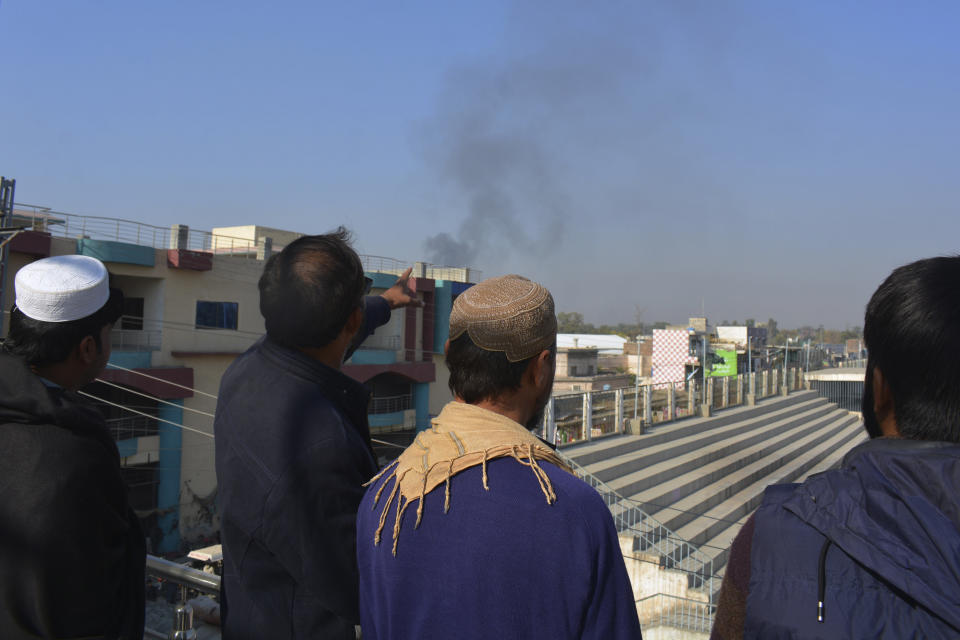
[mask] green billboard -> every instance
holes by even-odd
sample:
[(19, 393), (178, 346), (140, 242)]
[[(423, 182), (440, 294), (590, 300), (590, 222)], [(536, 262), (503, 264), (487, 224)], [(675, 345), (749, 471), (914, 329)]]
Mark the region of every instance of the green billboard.
[(710, 368), (707, 375), (711, 377), (725, 377), (737, 375), (737, 354), (735, 350), (717, 350), (711, 354), (710, 363)]

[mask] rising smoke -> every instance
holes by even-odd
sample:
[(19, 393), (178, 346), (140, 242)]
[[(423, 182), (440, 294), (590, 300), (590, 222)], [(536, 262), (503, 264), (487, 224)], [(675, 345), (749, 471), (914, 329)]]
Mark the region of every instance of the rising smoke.
[(478, 260), (492, 265), (519, 253), (529, 258), (542, 257), (562, 243), (567, 223), (576, 212), (569, 183), (571, 154), (582, 153), (594, 121), (602, 117), (605, 105), (618, 100), (621, 80), (630, 60), (623, 50), (582, 41), (577, 44), (557, 37), (534, 52), (500, 61), (457, 68), (448, 73), (435, 116), (424, 126), (423, 151), (428, 164), (456, 196), (457, 207), (440, 215), (439, 226), (449, 229), (426, 239), (424, 248), (429, 260), (436, 264), (477, 266)]

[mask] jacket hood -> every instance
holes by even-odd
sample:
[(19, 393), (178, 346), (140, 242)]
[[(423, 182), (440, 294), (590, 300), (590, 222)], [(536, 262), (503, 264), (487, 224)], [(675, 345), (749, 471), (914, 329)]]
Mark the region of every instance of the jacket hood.
[(841, 469), (812, 477), (782, 506), (816, 529), (853, 559), (908, 595), (952, 627), (960, 630), (960, 444), (876, 438), (853, 449), (844, 459)]
[(73, 431), (93, 431), (106, 433), (102, 416), (94, 407), (90, 406), (73, 392), (60, 389), (50, 389), (29, 368), (21, 359), (0, 348), (0, 423), (43, 424), (53, 424), (67, 428)]

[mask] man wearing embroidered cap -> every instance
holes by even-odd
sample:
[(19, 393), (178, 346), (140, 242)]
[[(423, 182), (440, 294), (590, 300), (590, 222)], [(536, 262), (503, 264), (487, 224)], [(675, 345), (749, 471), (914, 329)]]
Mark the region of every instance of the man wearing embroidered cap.
[(557, 327), (552, 296), (544, 287), (520, 276), (512, 275), (486, 280), (462, 293), (454, 302), (446, 351), (450, 387), (455, 397), (398, 459), (371, 482), (361, 505), (357, 524), (361, 622), (365, 640), (384, 638), (575, 638), (632, 639), (641, 637), (636, 607), (611, 515), (598, 493), (576, 477), (552, 449), (528, 431), (540, 421), (554, 378)]
[(0, 351), (0, 600), (0, 634), (4, 638), (55, 638), (66, 637), (143, 638), (145, 542), (137, 519), (129, 505), (126, 488), (120, 474), (118, 451), (99, 412), (75, 392), (100, 374), (110, 355), (109, 332), (122, 310), (122, 293), (110, 289), (107, 269), (96, 259), (70, 254), (43, 259), (22, 267), (15, 277), (16, 301), (10, 315), (9, 332)]

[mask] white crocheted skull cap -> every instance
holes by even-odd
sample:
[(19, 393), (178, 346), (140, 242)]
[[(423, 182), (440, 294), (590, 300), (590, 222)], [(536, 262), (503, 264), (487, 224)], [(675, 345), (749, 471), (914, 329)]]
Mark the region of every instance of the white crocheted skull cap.
[(16, 306), (26, 316), (39, 321), (58, 323), (76, 320), (92, 315), (107, 303), (110, 294), (108, 272), (103, 263), (92, 257), (77, 255), (65, 255), (45, 258), (26, 265), (18, 271), (15, 278)]

